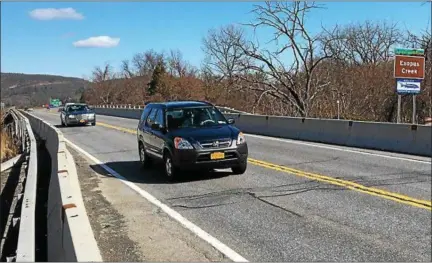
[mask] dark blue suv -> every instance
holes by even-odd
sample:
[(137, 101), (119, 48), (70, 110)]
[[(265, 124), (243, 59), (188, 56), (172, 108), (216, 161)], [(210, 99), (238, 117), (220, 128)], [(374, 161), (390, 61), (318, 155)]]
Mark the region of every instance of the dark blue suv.
[(170, 179), (174, 179), (181, 170), (200, 169), (208, 170), (213, 169), (231, 168), (234, 174), (242, 174), (247, 170), (248, 147), (243, 133), (237, 128), (233, 126), (235, 119), (226, 119), (218, 109), (210, 103), (197, 101), (173, 101), (160, 103), (149, 103), (144, 109), (137, 128), (137, 133), (140, 161), (145, 168), (155, 160), (160, 160), (164, 162), (166, 176)]

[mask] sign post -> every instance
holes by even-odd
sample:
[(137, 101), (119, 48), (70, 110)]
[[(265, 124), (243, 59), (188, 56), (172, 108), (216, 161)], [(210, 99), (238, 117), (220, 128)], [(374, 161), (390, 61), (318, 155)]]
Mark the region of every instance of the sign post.
[(413, 105), (412, 120), (412, 124), (416, 124), (416, 95), (413, 95)]
[(398, 96), (397, 123), (401, 123), (401, 95), (406, 94), (413, 94), (413, 106), (412, 123), (415, 124), (416, 122), (416, 95), (420, 93), (421, 87), (421, 82), (424, 78), (425, 72), (425, 64), (424, 49), (415, 49), (395, 48), (394, 71), (394, 77), (396, 80), (396, 89)]
[(401, 96), (402, 95), (398, 94), (398, 101), (397, 116), (397, 123), (400, 123), (401, 121)]

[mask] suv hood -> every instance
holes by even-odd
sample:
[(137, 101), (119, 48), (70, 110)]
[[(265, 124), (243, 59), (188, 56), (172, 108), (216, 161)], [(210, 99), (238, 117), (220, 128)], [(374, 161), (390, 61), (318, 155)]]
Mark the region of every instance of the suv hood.
[(222, 125), (220, 126), (214, 126), (195, 128), (184, 128), (172, 131), (171, 133), (173, 138), (176, 137), (181, 137), (186, 139), (191, 142), (211, 140), (222, 139), (232, 138), (233, 140), (238, 135), (239, 131), (235, 128), (229, 125)]

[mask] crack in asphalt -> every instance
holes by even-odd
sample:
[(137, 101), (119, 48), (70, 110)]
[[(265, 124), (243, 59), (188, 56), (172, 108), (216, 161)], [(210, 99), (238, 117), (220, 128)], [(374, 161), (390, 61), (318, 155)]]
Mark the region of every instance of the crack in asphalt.
[(302, 217), (304, 216), (300, 214), (288, 209), (281, 206), (275, 204), (267, 200), (266, 200), (262, 197), (258, 196), (254, 193), (248, 193), (249, 195), (262, 202), (273, 207), (277, 208), (289, 213), (298, 217)]
[[(337, 187), (327, 187), (312, 181), (277, 186), (273, 186), (252, 188), (236, 189), (224, 191), (207, 193), (206, 194), (175, 197), (166, 199), (171, 205), (173, 207), (188, 209), (203, 209), (224, 206), (246, 202), (245, 200), (241, 200), (230, 202), (219, 203), (204, 205), (195, 205), (186, 203), (188, 202), (206, 199), (210, 202), (214, 199), (224, 197), (231, 198), (235, 196), (249, 196), (259, 201), (271, 206), (282, 210), (288, 213), (299, 217), (303, 217), (303, 215), (281, 206), (275, 204), (269, 200), (264, 199), (267, 198), (278, 197), (299, 194), (310, 191), (323, 190), (345, 190)], [(316, 185), (291, 189), (275, 190), (274, 188), (286, 187), (311, 184), (312, 183), (316, 183)], [(266, 192), (271, 189), (271, 194), (265, 195), (257, 193), (259, 192)], [(186, 204), (176, 203), (174, 201), (184, 201)]]

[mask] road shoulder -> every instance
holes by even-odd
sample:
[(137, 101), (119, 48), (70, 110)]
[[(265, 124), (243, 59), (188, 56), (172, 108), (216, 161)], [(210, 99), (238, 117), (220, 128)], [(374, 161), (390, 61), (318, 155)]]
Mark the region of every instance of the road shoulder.
[(106, 176), (100, 167), (92, 165), (90, 161), (70, 147), (69, 149), (75, 160), (84, 202), (91, 224), (96, 239), (104, 261), (133, 261), (137, 262), (148, 261), (198, 261), (202, 262), (215, 261), (229, 261), (219, 252), (174, 221), (157, 208), (129, 188), (116, 178)]

